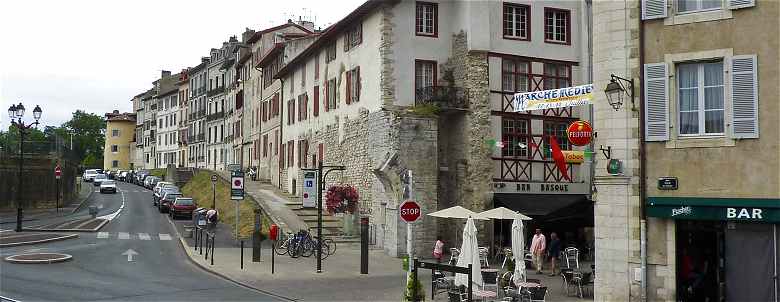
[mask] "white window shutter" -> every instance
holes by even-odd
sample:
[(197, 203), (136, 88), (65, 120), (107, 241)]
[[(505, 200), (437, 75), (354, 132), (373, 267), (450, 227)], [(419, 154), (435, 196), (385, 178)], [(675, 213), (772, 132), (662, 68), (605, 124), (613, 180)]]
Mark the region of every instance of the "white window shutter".
[(666, 63), (657, 63), (653, 64), (644, 64), (644, 100), (645, 104), (644, 108), (645, 128), (645, 141), (665, 141), (669, 140), (669, 131), (668, 86), (668, 73)]
[[(667, 11), (666, 0), (641, 0), (642, 20), (659, 19), (667, 17)], [(736, 0), (730, 0), (733, 1), (738, 1)], [(741, 0), (744, 1), (749, 1), (747, 0)]]
[(758, 138), (759, 134), (758, 111), (758, 96), (757, 59), (756, 55), (741, 55), (739, 56), (733, 56), (731, 60), (731, 72), (732, 124), (731, 126), (732, 138)]
[(751, 7), (755, 6), (755, 0), (727, 0), (728, 2), (728, 8), (733, 10), (734, 9), (739, 9), (744, 8)]

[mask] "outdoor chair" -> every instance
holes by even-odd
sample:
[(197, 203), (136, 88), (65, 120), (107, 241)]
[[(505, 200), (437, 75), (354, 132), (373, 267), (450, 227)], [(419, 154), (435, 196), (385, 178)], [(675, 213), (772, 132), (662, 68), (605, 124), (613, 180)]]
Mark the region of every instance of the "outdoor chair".
[(460, 253), (459, 249), (455, 248), (450, 248), (450, 259), (449, 261), (450, 265), (456, 265), (459, 257)]
[(491, 290), (488, 288), (492, 288), (496, 293), (498, 295), (500, 294), (498, 280), (498, 272), (492, 273), (487, 273), (483, 272), (482, 277), (483, 275), (483, 289), (486, 290)]
[(532, 302), (544, 302), (545, 300), (546, 295), (547, 291), (547, 287), (543, 286), (539, 286), (541, 287), (536, 287), (528, 288), (529, 297), (529, 301)]
[(574, 278), (574, 274), (573, 269), (567, 268), (562, 268), (560, 273), (562, 280), (562, 290), (565, 289), (567, 294), (568, 296), (569, 294), (569, 289), (572, 285), (573, 280)]
[(479, 253), (480, 263), (482, 267), (489, 267), (490, 265), (488, 260), (489, 254), (489, 249), (486, 247), (479, 247), (478, 249)]
[(508, 248), (507, 248), (502, 251), (503, 256), (503, 259), (501, 268), (504, 269), (508, 260), (511, 261), (513, 258), (512, 250)]
[(575, 273), (574, 279), (572, 280), (574, 284), (576, 284), (578, 292), (578, 297), (582, 298), (585, 296), (585, 292), (587, 288), (591, 284), (591, 275), (590, 271), (585, 273)]
[(567, 268), (574, 268), (579, 269), (578, 259), (579, 257), (579, 251), (577, 248), (573, 247), (569, 247), (564, 250), (564, 254), (566, 262)]

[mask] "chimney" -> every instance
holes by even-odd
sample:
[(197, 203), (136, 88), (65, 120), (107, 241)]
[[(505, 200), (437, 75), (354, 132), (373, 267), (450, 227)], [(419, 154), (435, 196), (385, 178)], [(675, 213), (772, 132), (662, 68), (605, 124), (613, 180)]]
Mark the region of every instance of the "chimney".
[(303, 27), (312, 32), (315, 32), (315, 26), (313, 22), (304, 20), (299, 20), (297, 24)]
[(161, 73), (161, 77), (164, 78), (171, 76), (171, 71), (162, 70)]
[(113, 114), (119, 115), (117, 114), (119, 114), (119, 110), (113, 110)]

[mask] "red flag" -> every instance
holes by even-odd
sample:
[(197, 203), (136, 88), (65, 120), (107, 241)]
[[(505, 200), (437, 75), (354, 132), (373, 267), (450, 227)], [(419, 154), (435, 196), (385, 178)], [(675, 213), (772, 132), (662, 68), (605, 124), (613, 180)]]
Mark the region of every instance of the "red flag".
[(552, 151), (552, 155), (556, 165), (559, 170), (563, 176), (566, 180), (571, 181), (567, 171), (567, 167), (564, 156), (558, 144), (555, 136), (550, 136), (550, 140)]

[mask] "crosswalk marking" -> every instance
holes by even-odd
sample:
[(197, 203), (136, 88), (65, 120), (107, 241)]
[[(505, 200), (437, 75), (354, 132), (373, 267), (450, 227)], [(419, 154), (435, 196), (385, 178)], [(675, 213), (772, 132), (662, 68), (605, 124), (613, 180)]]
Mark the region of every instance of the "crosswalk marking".
[(130, 237), (129, 233), (123, 232), (119, 232), (118, 235), (118, 239), (124, 239), (122, 240), (130, 239)]
[(139, 233), (138, 236), (140, 240), (151, 240), (151, 238), (149, 234), (145, 233)]
[(168, 234), (159, 234), (160, 241), (161, 240), (172, 240), (171, 236)]
[(167, 233), (156, 234), (142, 233), (116, 232), (118, 233), (106, 232), (99, 232), (95, 235), (97, 239), (105, 239), (109, 240), (113, 238), (123, 240), (142, 240), (146, 241), (163, 240), (167, 241), (169, 240), (173, 240), (174, 236)]
[(100, 232), (97, 234), (97, 238), (101, 239), (105, 239), (109, 237), (109, 233), (107, 232)]

